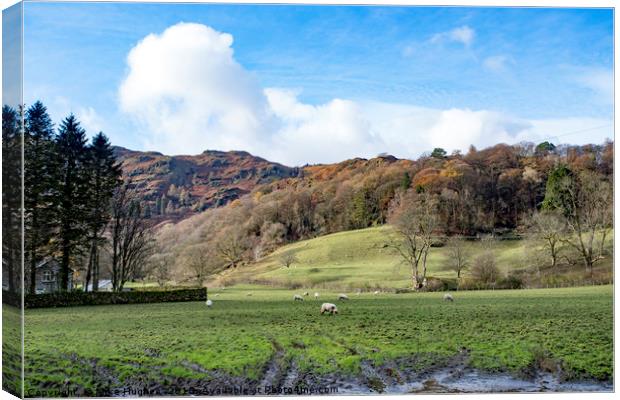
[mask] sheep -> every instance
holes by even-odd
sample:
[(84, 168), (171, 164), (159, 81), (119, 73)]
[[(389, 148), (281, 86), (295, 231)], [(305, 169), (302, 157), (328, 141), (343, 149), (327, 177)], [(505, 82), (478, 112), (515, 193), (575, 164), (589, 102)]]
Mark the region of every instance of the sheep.
[(207, 307), (211, 307), (213, 304), (212, 300), (208, 299), (206, 302)]
[(218, 297), (219, 297), (219, 295), (221, 294), (217, 293), (213, 296)]
[(314, 294), (315, 299), (318, 299), (319, 298), (319, 294), (320, 293), (316, 292)]
[(454, 302), (454, 299), (452, 295), (448, 293), (447, 293), (443, 296), (443, 300), (445, 301)]
[(381, 293), (379, 292), (381, 291), (377, 290), (375, 292), (374, 290), (374, 295), (377, 295)]
[(297, 294), (296, 293), (293, 297), (294, 301), (303, 301), (303, 297)]
[(321, 314), (322, 315), (327, 312), (329, 314), (334, 315), (338, 314), (338, 310), (335, 304), (329, 303), (323, 303), (321, 307), (320, 315)]
[(306, 291), (306, 293), (305, 291), (303, 295), (305, 296), (309, 296), (309, 292)]
[(250, 297), (251, 295), (252, 297), (252, 293), (247, 293), (246, 296)]
[(341, 293), (338, 295), (338, 299), (341, 300), (349, 300), (349, 297), (345, 294)]

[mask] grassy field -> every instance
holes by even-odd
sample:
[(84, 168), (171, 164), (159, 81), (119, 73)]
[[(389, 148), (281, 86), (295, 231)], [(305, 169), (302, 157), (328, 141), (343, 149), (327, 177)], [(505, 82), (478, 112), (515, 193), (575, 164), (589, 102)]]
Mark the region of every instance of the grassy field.
[[(78, 394), (86, 395), (137, 384), (171, 389), (224, 381), (257, 384), (269, 378), (270, 372), (296, 370), (299, 383), (312, 376), (334, 374), (364, 377), (370, 364), (373, 368), (390, 365), (390, 375), (434, 367), (465, 353), (467, 365), (489, 371), (506, 371), (523, 375), (534, 369), (562, 370), (562, 377), (570, 379), (591, 378), (606, 380), (611, 379), (613, 348), (612, 286), (533, 290), (458, 292), (454, 304), (442, 301), (442, 293), (389, 294), (352, 296), (349, 302), (336, 301), (336, 293), (323, 291), (319, 300), (308, 298), (302, 302), (292, 302), (294, 291), (249, 285), (209, 291), (215, 305), (209, 309), (202, 303), (178, 303), (38, 309), (26, 310), (26, 391), (78, 389)], [(318, 310), (323, 301), (337, 302), (340, 312), (338, 316), (320, 316)]]
[[(228, 272), (211, 283), (216, 286), (231, 284), (256, 282), (281, 287), (293, 287), (301, 285), (305, 287), (317, 287), (330, 289), (347, 289), (402, 288), (411, 286), (410, 271), (392, 249), (386, 246), (393, 234), (390, 227), (385, 226), (338, 233), (298, 242), (283, 247), (254, 264)], [(526, 267), (524, 261), (531, 244), (521, 240), (505, 240), (493, 242), (493, 250), (496, 257), (498, 267), (503, 274)], [(455, 272), (445, 269), (448, 262), (448, 249), (444, 247), (431, 248), (428, 265), (428, 275), (433, 277), (456, 278)], [(279, 260), (283, 252), (293, 252), (298, 260), (291, 268), (284, 268)], [(485, 245), (479, 241), (472, 241), (467, 243), (473, 257), (483, 251)], [(597, 268), (606, 271), (611, 277), (612, 257), (597, 263)], [(572, 272), (583, 273), (583, 267), (577, 264)], [(607, 240), (610, 245), (614, 241), (611, 237)]]

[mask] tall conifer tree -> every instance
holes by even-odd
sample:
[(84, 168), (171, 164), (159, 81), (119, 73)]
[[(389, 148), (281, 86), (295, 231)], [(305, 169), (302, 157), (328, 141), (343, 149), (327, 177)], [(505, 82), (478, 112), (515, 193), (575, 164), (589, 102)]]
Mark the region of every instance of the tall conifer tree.
[(85, 134), (75, 116), (71, 114), (62, 121), (56, 139), (59, 179), (55, 196), (56, 216), (56, 221), (59, 231), (57, 247), (60, 254), (60, 290), (65, 291), (68, 287), (71, 264), (75, 257), (84, 249), (88, 231), (87, 223), (89, 194), (88, 185), (88, 163), (87, 140)]

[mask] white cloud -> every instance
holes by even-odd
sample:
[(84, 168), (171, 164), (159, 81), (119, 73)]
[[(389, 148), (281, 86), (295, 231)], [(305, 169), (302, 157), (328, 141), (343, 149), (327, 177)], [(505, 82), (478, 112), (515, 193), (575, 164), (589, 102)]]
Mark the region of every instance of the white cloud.
[[(589, 119), (529, 120), (488, 110), (453, 109), (443, 110), (400, 104), (333, 99), (323, 104), (313, 105), (300, 101), (297, 92), (281, 88), (261, 88), (256, 79), (235, 60), (232, 48), (233, 37), (199, 24), (178, 24), (157, 35), (149, 35), (132, 49), (128, 57), (129, 72), (119, 90), (120, 109), (134, 117), (144, 139), (144, 148), (171, 154), (196, 154), (208, 149), (231, 150), (245, 150), (268, 159), (291, 165), (301, 165), (306, 163), (335, 162), (354, 157), (371, 157), (385, 151), (399, 157), (412, 158), (435, 147), (443, 147), (449, 151), (467, 149), (471, 143), (482, 148), (499, 142), (514, 143), (525, 140), (535, 141), (573, 131), (578, 127), (602, 126), (610, 121)], [(612, 136), (612, 128), (606, 128), (597, 133), (600, 142), (607, 136)], [(471, 33), (463, 43), (470, 43), (473, 37)]]
[(483, 62), (483, 67), (488, 70), (494, 72), (502, 72), (506, 70), (508, 64), (513, 64), (514, 60), (510, 57), (503, 55), (496, 55), (485, 58)]
[(204, 25), (181, 23), (167, 29), (160, 35), (152, 34), (146, 37), (131, 50), (127, 59), (129, 71), (119, 90), (119, 97), (121, 110), (134, 116), (146, 130), (146, 146), (164, 148), (175, 152), (186, 151), (198, 152), (197, 146), (228, 149), (242, 148), (248, 143), (258, 142), (260, 133), (270, 130), (270, 115), (266, 99), (255, 78), (234, 60), (232, 47), (233, 37), (226, 33), (220, 33)]
[(99, 115), (93, 107), (80, 107), (76, 113), (76, 116), (80, 122), (82, 126), (90, 136), (94, 135), (100, 132), (105, 131), (104, 127), (105, 123), (103, 118)]
[(469, 47), (473, 42), (475, 35), (475, 31), (467, 25), (463, 25), (465, 26), (458, 27), (446, 32), (438, 33), (432, 36), (431, 41), (433, 43), (438, 43), (447, 41), (458, 42), (462, 43), (464, 46)]
[(601, 68), (579, 68), (574, 78), (578, 84), (594, 92), (602, 103), (609, 104), (613, 104), (614, 92), (614, 83), (613, 70)]
[(383, 146), (381, 138), (373, 133), (371, 122), (364, 116), (364, 112), (356, 102), (339, 99), (334, 99), (325, 104), (314, 106), (299, 102), (294, 92), (285, 90), (272, 88), (264, 90), (274, 114), (281, 122), (279, 129), (274, 135), (274, 142), (278, 145), (271, 149), (271, 158), (278, 160), (286, 160), (290, 164), (299, 164), (307, 160), (311, 162), (332, 162), (355, 157), (370, 157), (376, 155), (376, 149)]

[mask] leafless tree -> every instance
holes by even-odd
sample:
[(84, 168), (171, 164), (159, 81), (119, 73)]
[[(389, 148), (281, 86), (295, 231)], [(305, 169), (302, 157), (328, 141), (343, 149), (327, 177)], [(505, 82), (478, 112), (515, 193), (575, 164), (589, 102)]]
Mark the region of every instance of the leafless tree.
[(395, 199), (389, 221), (395, 232), (388, 245), (395, 250), (402, 260), (411, 270), (412, 285), (415, 290), (423, 287), (427, 271), (427, 260), (433, 240), (434, 232), (438, 225), (437, 208), (437, 201), (433, 196), (427, 193), (420, 193), (410, 190)]
[(221, 232), (216, 240), (215, 247), (216, 254), (224, 261), (224, 268), (234, 268), (242, 261), (247, 249), (246, 239), (243, 234), (233, 227), (231, 227)]
[[(606, 237), (613, 224), (613, 190), (611, 184), (606, 180), (592, 172), (587, 171), (581, 173), (574, 178), (566, 176), (560, 183), (564, 213), (570, 234), (565, 236), (562, 241), (577, 250), (580, 254), (587, 271), (592, 272), (593, 264), (601, 258), (601, 253), (604, 248)], [(600, 235), (599, 241), (597, 247), (597, 235)]]
[(186, 265), (192, 273), (192, 278), (196, 280), (199, 285), (202, 286), (206, 278), (210, 272), (214, 272), (213, 267), (212, 257), (209, 249), (206, 245), (200, 244), (187, 247), (184, 251), (184, 256), (183, 258)]
[(556, 267), (560, 254), (562, 242), (566, 235), (567, 230), (566, 221), (558, 212), (550, 211), (544, 211), (540, 212), (535, 212), (527, 222), (535, 238), (543, 241), (545, 251), (549, 254), (552, 269)]
[(170, 280), (172, 269), (174, 265), (174, 256), (169, 253), (156, 253), (151, 256), (149, 260), (150, 270), (150, 276), (155, 279), (159, 286), (162, 287)]
[(455, 236), (448, 239), (447, 248), (449, 260), (448, 259), (447, 269), (453, 271), (457, 274), (457, 279), (460, 280), (462, 272), (469, 267), (470, 251), (464, 238), (460, 236)]
[(499, 270), (496, 265), (496, 261), (494, 253), (490, 250), (486, 250), (475, 259), (470, 272), (473, 278), (480, 283), (489, 284), (495, 284), (499, 278), (500, 274)]
[(145, 266), (153, 248), (153, 233), (149, 221), (143, 218), (140, 203), (128, 182), (116, 190), (112, 203), (112, 217), (110, 225), (110, 230), (112, 254), (111, 272), (113, 291), (121, 291), (125, 283), (133, 277)]
[(298, 262), (298, 259), (293, 251), (287, 250), (289, 251), (284, 251), (278, 258), (279, 262), (282, 266), (286, 268), (290, 268), (293, 264)]

